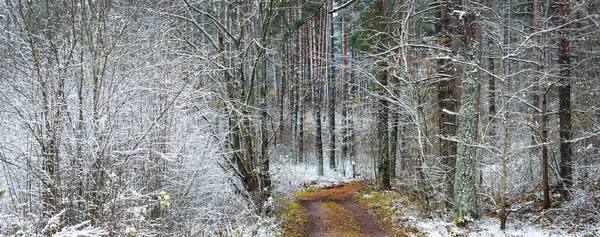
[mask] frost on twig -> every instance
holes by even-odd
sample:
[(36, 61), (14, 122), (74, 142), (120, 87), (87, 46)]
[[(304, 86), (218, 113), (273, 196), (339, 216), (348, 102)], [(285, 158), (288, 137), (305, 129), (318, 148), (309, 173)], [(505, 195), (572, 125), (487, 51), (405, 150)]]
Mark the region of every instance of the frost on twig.
[(463, 16), (465, 13), (465, 11), (455, 10), (452, 12), (458, 14), (459, 21), (460, 19), (461, 21)]
[[(56, 237), (80, 236), (91, 237), (97, 237), (107, 235), (105, 234), (109, 234), (104, 230), (100, 228), (89, 226), (90, 222), (89, 220), (78, 224), (64, 228), (51, 236)], [(51, 233), (57, 231), (60, 225), (60, 221), (61, 217), (65, 212), (63, 209), (61, 212), (51, 217), (46, 225), (43, 230), (44, 233)]]
[(70, 226), (65, 228), (59, 232), (53, 235), (55, 237), (64, 237), (77, 236), (94, 237), (98, 237), (107, 235), (108, 233), (104, 230), (100, 228), (96, 227), (88, 226), (91, 222), (88, 220), (76, 225)]
[(443, 112), (450, 115), (458, 115), (458, 113), (451, 111), (450, 111), (446, 109), (442, 109), (442, 113)]

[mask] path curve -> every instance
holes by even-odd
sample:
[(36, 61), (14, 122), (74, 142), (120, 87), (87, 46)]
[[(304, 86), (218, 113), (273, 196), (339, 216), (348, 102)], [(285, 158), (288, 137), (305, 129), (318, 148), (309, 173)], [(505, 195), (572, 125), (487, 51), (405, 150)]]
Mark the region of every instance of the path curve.
[(383, 230), (374, 220), (373, 216), (367, 212), (363, 206), (351, 199), (352, 194), (360, 189), (362, 183), (352, 183), (341, 186), (323, 189), (307, 193), (299, 197), (299, 203), (306, 211), (309, 225), (304, 236), (312, 237), (333, 236), (350, 236), (381, 237), (392, 236)]

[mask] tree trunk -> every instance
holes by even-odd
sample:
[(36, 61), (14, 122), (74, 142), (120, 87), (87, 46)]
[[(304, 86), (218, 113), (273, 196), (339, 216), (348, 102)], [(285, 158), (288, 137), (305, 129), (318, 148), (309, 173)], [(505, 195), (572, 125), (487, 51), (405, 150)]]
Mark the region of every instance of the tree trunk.
[[(388, 87), (388, 65), (384, 58), (378, 58), (376, 78), (378, 82), (377, 93), (378, 91), (378, 98), (377, 103), (375, 103), (377, 114), (377, 157), (376, 161), (377, 166), (376, 173), (378, 187), (383, 190), (388, 190), (391, 188), (390, 179), (389, 143), (389, 128), (388, 121), (389, 111), (387, 87)], [(384, 0), (379, 0), (374, 2), (374, 15), (383, 17), (385, 13), (385, 7), (388, 6)], [(385, 30), (385, 23), (380, 22), (375, 25), (375, 30), (382, 32)], [(382, 37), (379, 42), (387, 42)]]
[(313, 27), (317, 32), (313, 33), (312, 38), (312, 56), (313, 60), (312, 75), (312, 79), (315, 85), (315, 103), (314, 107), (315, 111), (316, 129), (316, 138), (315, 138), (318, 167), (318, 175), (324, 175), (324, 153), (323, 149), (322, 126), (322, 118), (321, 113), (323, 96), (322, 95), (322, 82), (320, 70), (322, 60), (320, 59), (319, 54), (319, 45), (318, 36), (322, 36), (323, 29), (321, 21), (317, 22), (321, 25), (317, 25), (316, 19), (313, 23)]
[(469, 63), (464, 66), (465, 68), (461, 85), (461, 106), (458, 114), (460, 123), (458, 131), (458, 140), (460, 141), (457, 152), (456, 169), (456, 173), (454, 187), (454, 215), (458, 223), (468, 221), (471, 219), (477, 219), (480, 215), (475, 176), (476, 168), (476, 146), (478, 130), (477, 120), (473, 119), (476, 115), (476, 106), (478, 97), (477, 93), (477, 89), (479, 81), (478, 63), (480, 44), (480, 27), (476, 16), (477, 14), (470, 9), (464, 9), (469, 11), (464, 18), (464, 22), (465, 32), (463, 40), (464, 58)]
[[(488, 69), (487, 69), (490, 73), (488, 81), (488, 121), (492, 127), (488, 131), (488, 135), (493, 136), (495, 133), (495, 128), (492, 123), (494, 119), (496, 112), (496, 91), (495, 78), (493, 74), (495, 73), (495, 62), (493, 56), (492, 51), (493, 50), (488, 50), (487, 58), (488, 60)], [(488, 49), (491, 49), (492, 45), (494, 44), (494, 40), (492, 36), (488, 35), (487, 38), (487, 45)], [(492, 7), (491, 0), (486, 0), (486, 6)]]
[[(438, 93), (438, 98), (439, 116), (438, 120), (439, 134), (439, 155), (441, 159), (443, 167), (443, 182), (445, 186), (446, 203), (449, 208), (453, 200), (454, 184), (454, 178), (456, 161), (457, 145), (454, 139), (456, 136), (458, 125), (456, 114), (459, 109), (459, 94), (457, 85), (458, 81), (457, 75), (461, 74), (461, 68), (459, 64), (454, 63), (447, 59), (441, 59), (437, 61), (438, 67), (438, 72), (441, 78), (437, 87)], [(456, 38), (459, 34), (458, 23), (456, 18), (453, 13), (454, 10), (458, 10), (462, 0), (453, 0), (442, 4), (438, 12), (440, 21), (436, 26), (436, 31), (439, 36), (438, 43), (442, 46), (450, 49), (453, 52), (448, 56), (453, 57), (458, 53), (458, 46), (460, 41)]]
[[(286, 66), (286, 69), (279, 69), (278, 80), (279, 78), (278, 93), (278, 117), (279, 121), (277, 130), (279, 139), (274, 144), (283, 143), (284, 138), (283, 134), (285, 133), (284, 128), (284, 105), (285, 91), (287, 78), (289, 74)], [(281, 59), (285, 61), (285, 62), (289, 62), (288, 57), (288, 53), (285, 53), (285, 57)], [(283, 49), (288, 46), (283, 45), (281, 48)]]
[[(329, 169), (336, 169), (336, 136), (335, 131), (336, 127), (335, 122), (335, 81), (334, 46), (334, 33), (333, 14), (327, 14), (327, 20), (329, 28), (328, 46), (329, 50), (328, 56), (326, 60), (329, 66), (328, 69), (328, 86), (329, 90), (328, 95), (329, 102), (328, 103), (329, 130), (329, 143), (330, 147), (329, 158)], [(333, 0), (330, 0), (328, 4), (328, 9), (333, 9)]]
[[(298, 164), (297, 151), (298, 144), (297, 143), (298, 138), (297, 134), (298, 128), (297, 124), (299, 111), (298, 97), (299, 79), (298, 75), (297, 70), (294, 65), (297, 63), (291, 63), (291, 69), (293, 76), (293, 82), (290, 94), (291, 95), (290, 104), (292, 107), (291, 124), (290, 122), (291, 127), (292, 145), (292, 151), (293, 155), (294, 163)], [(294, 50), (294, 62), (299, 62), (299, 39), (296, 39)]]
[[(399, 117), (399, 113), (395, 110), (391, 110), (390, 113), (391, 118), (390, 121), (390, 132), (389, 138), (390, 142), (389, 147), (389, 152), (390, 166), (389, 170), (390, 174), (390, 179), (392, 180), (396, 178), (396, 173), (398, 142), (398, 131)], [(394, 85), (395, 88), (399, 85)], [(397, 106), (393, 106), (396, 108), (397, 110)]]
[(560, 192), (563, 199), (567, 200), (571, 199), (570, 190), (573, 184), (572, 169), (572, 153), (571, 140), (572, 136), (571, 127), (571, 93), (570, 72), (571, 68), (570, 61), (570, 53), (568, 36), (570, 28), (568, 21), (570, 10), (570, 0), (560, 0), (558, 3), (558, 26), (560, 27), (558, 31), (558, 57), (560, 70), (559, 93), (559, 109), (560, 131), (560, 173), (561, 183)]
[[(534, 101), (541, 101), (541, 111), (539, 117), (540, 122), (538, 131), (540, 131), (542, 167), (542, 178), (543, 200), (543, 208), (546, 209), (551, 206), (548, 166), (548, 147), (547, 112), (548, 114), (546, 80), (544, 76), (540, 81), (536, 83), (537, 90), (536, 92), (537, 100), (534, 97)], [(534, 0), (533, 5), (532, 29), (536, 32), (541, 30), (540, 24), (541, 4), (540, 0)], [(538, 54), (534, 56), (539, 64), (544, 64), (542, 58), (546, 52), (542, 49), (538, 49)], [(540, 36), (535, 35), (533, 39), (536, 44), (541, 43)], [(541, 70), (542, 66), (536, 66), (536, 70)]]
[[(348, 156), (348, 148), (349, 144), (348, 130), (349, 122), (348, 113), (350, 101), (349, 100), (349, 83), (348, 69), (347, 46), (346, 19), (345, 15), (342, 14), (341, 17), (341, 61), (342, 65), (340, 69), (340, 77), (343, 84), (342, 89), (342, 106), (341, 110), (342, 122), (342, 134), (341, 155), (343, 164), (342, 170), (344, 177), (346, 174), (346, 165), (349, 159)], [(347, 1), (342, 0), (342, 5)]]
[[(349, 155), (350, 163), (352, 171), (353, 178), (356, 178), (356, 168), (355, 170), (356, 162), (356, 143), (355, 145), (356, 137), (356, 133), (354, 129), (354, 121), (356, 114), (356, 104), (354, 103), (357, 99), (357, 80), (355, 75), (354, 70), (350, 70), (349, 74), (348, 83), (349, 81), (348, 90), (348, 99), (349, 103), (348, 110), (348, 139)], [(351, 56), (348, 62), (349, 68), (352, 68), (354, 61), (355, 55), (355, 51), (353, 47), (351, 47), (350, 54)]]
[(377, 77), (379, 81), (378, 94), (379, 97), (377, 106), (378, 118), (377, 126), (378, 142), (377, 156), (378, 158), (377, 179), (379, 188), (383, 190), (387, 190), (391, 189), (390, 180), (389, 146), (388, 115), (389, 115), (386, 88), (388, 84), (388, 77), (386, 68), (387, 66), (383, 61), (379, 65), (380, 71)]
[(306, 50), (308, 39), (308, 27), (304, 27), (304, 31), (300, 39), (300, 59), (299, 66), (300, 64), (299, 72), (300, 72), (298, 80), (299, 80), (298, 91), (298, 153), (298, 159), (297, 157), (299, 163), (304, 163), (304, 101), (305, 103), (304, 94), (304, 83), (306, 75), (307, 57), (307, 50)]
[(542, 184), (544, 200), (543, 205), (544, 209), (550, 208), (551, 204), (550, 195), (549, 179), (548, 160), (548, 140), (547, 117), (548, 112), (547, 105), (547, 91), (544, 85), (542, 88), (543, 93), (542, 98), (542, 104), (540, 120), (541, 120), (540, 124), (542, 148)]

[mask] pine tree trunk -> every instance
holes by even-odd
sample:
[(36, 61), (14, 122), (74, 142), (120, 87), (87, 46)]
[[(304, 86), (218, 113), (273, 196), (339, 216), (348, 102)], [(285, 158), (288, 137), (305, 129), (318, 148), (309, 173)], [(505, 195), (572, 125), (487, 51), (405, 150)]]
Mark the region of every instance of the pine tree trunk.
[[(488, 80), (488, 121), (492, 126), (488, 131), (488, 135), (493, 136), (495, 133), (495, 129), (493, 125), (494, 118), (496, 113), (496, 91), (495, 78), (493, 74), (495, 73), (495, 61), (493, 57), (492, 50), (488, 50), (488, 66), (487, 70), (491, 73)], [(492, 36), (488, 35), (487, 38), (487, 48), (491, 48), (494, 43), (494, 40)], [(486, 6), (491, 7), (491, 3), (490, 0), (486, 0)]]
[[(349, 83), (348, 88), (348, 99), (349, 103), (348, 110), (348, 142), (349, 156), (352, 173), (353, 178), (356, 178), (356, 170), (355, 168), (356, 164), (356, 143), (355, 145), (356, 138), (356, 134), (354, 128), (354, 121), (356, 114), (355, 102), (357, 99), (357, 89), (356, 85), (357, 81), (356, 76), (354, 70), (350, 70), (348, 79)], [(348, 64), (351, 69), (354, 57), (355, 56), (353, 47), (350, 51), (351, 56)]]
[(378, 140), (377, 159), (378, 163), (377, 174), (378, 187), (383, 190), (388, 190), (391, 188), (390, 181), (389, 141), (388, 118), (389, 113), (388, 108), (388, 101), (386, 97), (386, 87), (388, 84), (388, 77), (386, 68), (388, 66), (383, 62), (379, 64), (380, 71), (378, 77), (380, 85), (378, 89), (378, 95), (379, 97), (377, 105), (378, 118), (377, 127)]
[(305, 88), (304, 83), (306, 75), (307, 57), (307, 49), (306, 51), (308, 40), (308, 27), (304, 27), (303, 33), (300, 39), (300, 60), (299, 64), (300, 66), (299, 71), (298, 102), (298, 139), (298, 158), (299, 163), (304, 163), (304, 106), (305, 101), (304, 96), (304, 92)]
[[(437, 86), (438, 94), (438, 98), (439, 116), (438, 120), (439, 134), (439, 155), (441, 159), (443, 167), (443, 182), (446, 188), (444, 193), (447, 197), (446, 203), (449, 208), (453, 199), (457, 146), (456, 142), (452, 140), (457, 135), (458, 121), (456, 115), (459, 109), (458, 87), (457, 86), (458, 80), (457, 75), (461, 74), (461, 66), (446, 59), (441, 59), (437, 61), (441, 80)], [(459, 10), (460, 0), (448, 1), (440, 4), (447, 4), (440, 6), (439, 13), (439, 22), (436, 26), (436, 33), (441, 38), (437, 41), (441, 46), (449, 48), (453, 52), (449, 56), (454, 57), (458, 51), (459, 40), (457, 39), (459, 32), (457, 19), (452, 15), (454, 10)]]
[[(548, 147), (547, 112), (548, 114), (546, 80), (544, 76), (536, 85), (536, 91), (537, 101), (541, 101), (541, 105), (539, 119), (540, 120), (539, 127), (541, 144), (542, 172), (543, 205), (543, 208), (546, 209), (550, 207), (551, 203), (550, 195), (548, 161)], [(541, 4), (540, 0), (534, 0), (532, 9), (533, 9), (532, 29), (536, 32), (541, 30), (540, 24)], [(542, 58), (546, 52), (540, 49), (537, 55), (533, 55), (538, 63), (544, 64)], [(533, 39), (536, 44), (541, 43), (540, 36), (535, 35)], [(536, 70), (542, 70), (541, 66), (536, 66)]]
[[(380, 58), (377, 64), (378, 70), (376, 77), (379, 85), (377, 89), (378, 95), (378, 99), (375, 105), (377, 109), (377, 157), (376, 161), (377, 167), (376, 171), (378, 187), (383, 190), (388, 190), (391, 188), (390, 177), (389, 138), (389, 134), (388, 115), (389, 117), (388, 93), (386, 93), (388, 85), (388, 64), (384, 60)], [(374, 12), (376, 16), (384, 16), (386, 9), (386, 2), (383, 0), (374, 1)], [(377, 23), (375, 29), (382, 32), (386, 29), (384, 23)], [(380, 42), (387, 42), (383, 39), (380, 39)]]
[(571, 68), (569, 43), (568, 36), (570, 28), (569, 24), (567, 24), (570, 12), (570, 0), (560, 0), (558, 3), (558, 26), (560, 27), (558, 31), (558, 57), (560, 70), (559, 93), (559, 109), (560, 131), (560, 171), (561, 185), (560, 192), (563, 199), (570, 200), (570, 189), (573, 185), (572, 168), (572, 153), (571, 140), (572, 136), (571, 127), (571, 93), (570, 72)]
[[(349, 83), (348, 69), (347, 46), (346, 19), (346, 18), (343, 14), (341, 17), (341, 59), (342, 65), (340, 69), (341, 82), (343, 83), (342, 90), (342, 106), (341, 110), (342, 122), (342, 134), (341, 155), (343, 164), (342, 170), (344, 177), (346, 174), (346, 165), (349, 159), (348, 154), (349, 139), (348, 135), (349, 123), (348, 113), (350, 101), (349, 100)], [(347, 1), (342, 0), (342, 5)]]
[[(391, 109), (390, 114), (391, 117), (390, 122), (389, 149), (390, 169), (389, 167), (390, 179), (392, 180), (396, 178), (397, 153), (398, 145), (398, 131), (399, 115), (397, 111)], [(397, 108), (396, 105), (395, 108)]]
[[(298, 148), (297, 142), (298, 138), (297, 134), (298, 128), (297, 130), (297, 125), (299, 110), (298, 98), (299, 78), (295, 64), (297, 63), (292, 63), (291, 68), (293, 80), (293, 84), (290, 93), (291, 98), (290, 99), (290, 103), (292, 107), (291, 124), (290, 122), (291, 127), (292, 145), (292, 150), (294, 162), (296, 164), (298, 163), (297, 152), (297, 146)], [(294, 57), (294, 62), (299, 62), (299, 36), (297, 37), (293, 53)]]
[[(505, 83), (502, 87), (501, 93), (502, 127), (502, 135), (500, 163), (501, 163), (500, 200), (500, 211), (499, 215), (500, 221), (500, 229), (504, 230), (506, 226), (507, 215), (508, 215), (506, 208), (507, 204), (507, 165), (508, 153), (508, 134), (507, 119), (508, 115), (507, 110), (507, 103), (506, 94), (507, 86)], [(501, 68), (507, 68), (505, 64), (507, 60), (501, 59)], [(505, 70), (503, 74), (503, 78), (507, 78), (509, 71)], [(506, 80), (503, 81), (507, 82)]]
[[(317, 22), (316, 20), (312, 22), (316, 32), (312, 35), (312, 46), (313, 70), (312, 68), (313, 74), (312, 78), (315, 84), (315, 106), (316, 134), (316, 148), (318, 167), (318, 175), (324, 175), (324, 153), (323, 149), (322, 126), (322, 117), (321, 113), (323, 96), (322, 95), (322, 82), (320, 70), (322, 60), (320, 59), (319, 55), (319, 51), (318, 36), (322, 36), (323, 29), (322, 29), (321, 25), (317, 26)], [(319, 24), (323, 24), (320, 22), (319, 20)]]
[(464, 65), (464, 74), (461, 86), (461, 105), (458, 114), (460, 125), (458, 131), (458, 140), (460, 141), (457, 152), (456, 171), (454, 186), (454, 214), (456, 222), (464, 222), (470, 219), (477, 219), (480, 215), (475, 176), (476, 168), (476, 149), (475, 145), (477, 141), (478, 127), (477, 120), (473, 119), (476, 115), (476, 106), (478, 97), (477, 93), (477, 89), (480, 78), (477, 66), (479, 57), (480, 39), (479, 40), (480, 28), (475, 13), (470, 9), (465, 9), (469, 11), (464, 17), (465, 34), (463, 40), (464, 57), (469, 64)]
[[(336, 169), (336, 136), (335, 131), (336, 127), (335, 120), (335, 78), (334, 49), (334, 33), (333, 14), (327, 14), (327, 20), (329, 28), (328, 46), (329, 50), (327, 61), (329, 68), (328, 77), (329, 81), (328, 86), (329, 90), (328, 95), (329, 102), (328, 102), (329, 132), (329, 143), (330, 147), (329, 158), (329, 169)], [(328, 9), (333, 9), (333, 0), (330, 0), (328, 4)]]
[(540, 120), (541, 120), (540, 124), (542, 148), (542, 186), (543, 190), (544, 202), (543, 206), (545, 209), (550, 208), (551, 204), (550, 193), (549, 181), (548, 152), (548, 140), (547, 117), (548, 110), (547, 107), (547, 93), (544, 85), (542, 88), (543, 93), (542, 98), (542, 104)]

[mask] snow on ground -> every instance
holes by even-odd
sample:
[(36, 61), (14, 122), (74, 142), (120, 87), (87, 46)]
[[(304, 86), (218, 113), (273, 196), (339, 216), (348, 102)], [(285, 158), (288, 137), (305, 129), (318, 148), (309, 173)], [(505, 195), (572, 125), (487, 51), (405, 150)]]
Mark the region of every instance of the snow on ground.
[(581, 228), (576, 231), (569, 231), (551, 227), (543, 228), (536, 225), (520, 222), (513, 220), (507, 224), (506, 230), (500, 230), (498, 220), (489, 217), (485, 217), (465, 227), (460, 228), (452, 223), (438, 219), (432, 220), (425, 220), (413, 218), (403, 218), (411, 220), (407, 224), (417, 227), (420, 231), (427, 234), (427, 236), (434, 237), (457, 236), (482, 237), (503, 237), (507, 236), (532, 237), (549, 237), (572, 236), (600, 236), (600, 227), (591, 227)]
[(313, 165), (300, 164), (296, 165), (290, 164), (277, 164), (272, 166), (271, 171), (272, 179), (276, 184), (274, 187), (276, 192), (287, 193), (291, 193), (296, 190), (311, 188), (324, 188), (338, 185), (341, 183), (354, 181), (358, 180), (350, 177), (344, 177), (340, 172), (324, 167), (324, 176), (319, 176), (316, 167)]
[[(547, 237), (551, 236), (555, 237), (562, 236), (573, 236), (573, 234), (568, 234), (562, 230), (552, 229), (543, 229), (539, 227), (522, 223), (508, 223), (506, 230), (500, 230), (498, 219), (484, 218), (471, 224), (467, 227), (461, 228), (457, 227), (455, 224), (441, 220), (419, 221), (413, 223), (421, 231), (427, 233), (431, 237), (454, 236), (487, 237), (521, 236), (526, 237)], [(584, 236), (585, 233), (581, 233), (580, 235), (576, 234), (575, 236)]]

